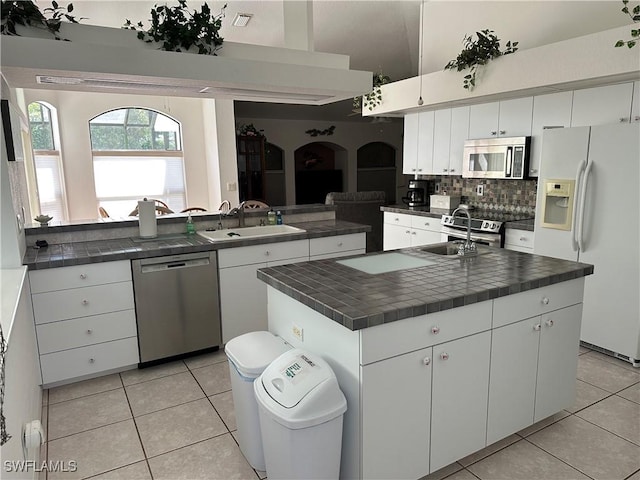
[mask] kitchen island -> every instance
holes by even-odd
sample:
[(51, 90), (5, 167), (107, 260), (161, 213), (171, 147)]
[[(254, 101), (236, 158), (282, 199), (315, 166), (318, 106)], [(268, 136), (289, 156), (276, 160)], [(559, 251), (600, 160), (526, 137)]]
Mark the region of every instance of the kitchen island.
[(344, 420), (341, 478), (420, 478), (559, 411), (574, 402), (584, 277), (593, 273), (593, 266), (486, 246), (477, 256), (462, 258), (439, 255), (417, 248), (332, 260), (321, 260), (258, 270), (258, 277), (268, 284), (268, 329), (293, 345), (319, 354), (332, 366), (349, 405)]

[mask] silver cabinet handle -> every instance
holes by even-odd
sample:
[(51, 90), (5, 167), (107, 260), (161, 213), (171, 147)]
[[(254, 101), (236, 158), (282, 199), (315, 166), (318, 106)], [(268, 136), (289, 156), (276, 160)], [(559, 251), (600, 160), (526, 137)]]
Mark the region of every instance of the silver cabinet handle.
[(544, 305), (548, 305), (550, 301), (548, 297), (544, 297), (542, 298), (542, 302)]
[(449, 170), (447, 168), (443, 168), (443, 172), (447, 172)]
[(420, 168), (419, 167), (418, 172), (421, 172), (423, 170)]
[(440, 332), (440, 328), (441, 327), (436, 326), (432, 327), (431, 332), (434, 334), (438, 334)]
[(85, 278), (86, 280), (87, 276), (85, 273), (81, 273), (83, 274), (80, 274), (80, 278), (84, 280)]
[(625, 123), (629, 120), (625, 117), (620, 117), (619, 121), (621, 122), (619, 123)]
[(91, 329), (87, 329), (86, 333), (90, 335), (91, 333), (92, 335), (92, 330)]
[(541, 329), (541, 325), (539, 324), (537, 324), (533, 326), (533, 330), (536, 331), (540, 331)]
[(406, 230), (405, 232), (406, 234), (410, 234), (411, 233), (410, 230)]
[(497, 134), (497, 131), (491, 131), (491, 135), (494, 136), (498, 135)]
[(342, 241), (341, 243), (340, 241), (337, 245), (338, 247), (342, 247), (343, 245)]
[(269, 256), (270, 255), (270, 251), (265, 251), (265, 256)]
[(89, 363), (93, 364), (94, 362), (95, 364), (95, 359), (93, 358), (89, 358)]
[(530, 173), (536, 173), (539, 171), (536, 169), (530, 169)]
[(429, 222), (425, 222), (424, 225), (426, 226), (430, 226), (430, 223)]
[(444, 361), (448, 360), (449, 358), (449, 354), (445, 352), (444, 352), (440, 354), (440, 358)]
[(430, 365), (431, 361), (430, 357), (425, 357), (423, 360), (423, 364), (426, 365)]
[(455, 169), (451, 168), (450, 170), (449, 168), (449, 172), (455, 172)]
[(411, 232), (412, 235), (416, 235), (416, 232), (414, 231)]
[(525, 237), (520, 237), (519, 240), (523, 242), (528, 240), (527, 239), (526, 237)]
[(501, 130), (499, 131), (500, 135), (502, 135), (506, 134), (506, 131), (505, 130)]
[(81, 301), (82, 305), (88, 305), (89, 303), (89, 301), (85, 299)]
[(549, 320), (545, 320), (547, 321), (545, 322), (548, 327), (552, 327), (554, 325), (554, 321), (551, 319), (547, 319)]

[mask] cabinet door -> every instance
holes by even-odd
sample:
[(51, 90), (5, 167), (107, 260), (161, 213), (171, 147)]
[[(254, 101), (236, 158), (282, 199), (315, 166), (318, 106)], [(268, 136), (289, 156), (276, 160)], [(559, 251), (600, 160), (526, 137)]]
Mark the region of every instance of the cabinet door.
[(433, 244), (441, 242), (442, 235), (438, 230), (437, 232), (425, 230), (416, 229), (412, 229), (410, 242), (412, 247)]
[(582, 304), (578, 304), (545, 314), (541, 316), (541, 327), (534, 423), (573, 405), (575, 398), (575, 383), (577, 368), (580, 332), (582, 313)]
[(498, 135), (503, 137), (526, 136), (531, 135), (532, 125), (533, 97), (526, 97), (517, 99), (501, 101), (499, 108), (499, 122)]
[(470, 106), (469, 129), (469, 139), (488, 138), (493, 136), (497, 136), (498, 128), (499, 106), (498, 101), (489, 103), (474, 105)]
[(505, 232), (505, 243), (504, 248), (510, 250), (528, 253), (533, 253), (534, 243), (534, 231), (507, 228)]
[(543, 134), (544, 130), (549, 128), (568, 127), (571, 125), (571, 116), (573, 96), (573, 91), (568, 91), (534, 97), (533, 104), (532, 137), (529, 171), (529, 176), (538, 176), (541, 161)]
[(451, 128), (451, 117), (452, 113), (451, 109), (435, 110), (434, 125), (433, 160), (432, 173), (437, 174), (446, 175), (450, 173), (450, 168), (449, 164), (450, 152)]
[(434, 134), (435, 112), (433, 111), (419, 113), (419, 125), (418, 146), (417, 169), (415, 173), (420, 174), (428, 174), (432, 172), (433, 166), (433, 152)]
[(362, 478), (371, 479), (414, 479), (422, 477), (429, 473), (429, 438), (430, 426), (431, 360), (432, 348), (427, 348), (361, 367), (362, 431)]
[(455, 175), (461, 175), (462, 173), (464, 143), (469, 137), (469, 131), (470, 109), (469, 105), (462, 107), (456, 107), (451, 110), (451, 129), (450, 146), (449, 169), (450, 174)]
[(414, 174), (416, 173), (418, 154), (418, 113), (404, 115), (404, 122), (403, 153), (403, 174)]
[(632, 105), (631, 120), (633, 122), (640, 122), (640, 81), (634, 82), (633, 93)]
[(392, 250), (409, 247), (411, 243), (410, 236), (411, 228), (402, 225), (384, 224), (384, 225), (383, 246), (383, 250)]
[(253, 331), (262, 330), (267, 330), (267, 289), (266, 284), (257, 278), (257, 269), (267, 267), (266, 263), (256, 264), (225, 268), (219, 270), (222, 335), (223, 340), (225, 344), (234, 337)]
[(572, 119), (571, 126), (587, 126), (626, 122), (630, 120), (633, 89), (633, 83), (620, 84), (579, 90), (574, 91), (573, 100)]
[(439, 345), (433, 347), (431, 446), (431, 472), (435, 471), (465, 456), (483, 448), (486, 443), (486, 430), (489, 372), (489, 362), (491, 343), (491, 332), (488, 331)]
[(532, 424), (534, 415), (534, 406), (538, 357), (538, 346), (540, 334), (540, 316), (495, 329), (492, 331), (491, 365), (487, 427), (487, 444), (491, 444)]

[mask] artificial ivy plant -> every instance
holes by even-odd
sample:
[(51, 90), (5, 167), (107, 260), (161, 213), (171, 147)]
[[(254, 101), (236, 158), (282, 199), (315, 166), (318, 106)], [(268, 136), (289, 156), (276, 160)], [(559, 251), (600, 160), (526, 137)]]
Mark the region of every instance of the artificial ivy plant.
[(366, 99), (366, 103), (367, 107), (370, 111), (374, 108), (382, 103), (382, 93), (381, 86), (390, 82), (390, 77), (379, 72), (373, 75), (373, 87), (372, 91), (362, 96), (354, 97), (352, 107), (354, 111), (361, 110), (363, 103), (363, 98)]
[[(629, 0), (622, 0), (623, 5), (622, 12), (626, 14), (632, 19), (634, 23), (640, 22), (640, 3), (637, 5), (630, 11), (628, 6)], [(633, 48), (636, 44), (640, 35), (640, 29), (631, 29), (631, 40), (618, 40), (615, 45), (615, 47), (621, 47), (626, 45), (629, 48)]]
[(198, 54), (216, 55), (217, 51), (221, 48), (223, 41), (219, 34), (222, 24), (222, 20), (227, 4), (223, 6), (219, 14), (213, 15), (210, 8), (206, 2), (201, 6), (201, 11), (194, 10), (189, 12), (186, 0), (179, 0), (179, 5), (172, 7), (155, 5), (151, 11), (151, 25), (148, 30), (144, 30), (143, 23), (139, 21), (135, 26), (128, 18), (122, 28), (138, 31), (137, 38), (148, 43), (157, 42), (161, 44), (160, 50), (180, 52), (187, 51), (192, 47), (196, 47)]
[(10, 1), (2, 0), (1, 5), (1, 14), (0, 33), (4, 35), (19, 35), (16, 31), (17, 25), (42, 29), (49, 31), (56, 40), (68, 40), (60, 37), (59, 32), (62, 21), (65, 20), (71, 23), (76, 23), (84, 18), (77, 19), (72, 14), (74, 5), (70, 3), (65, 7), (60, 6), (56, 1), (52, 1), (52, 6), (44, 9), (44, 14), (32, 0)]
[(518, 42), (507, 41), (504, 51), (500, 49), (500, 39), (496, 36), (494, 31), (486, 29), (476, 32), (477, 40), (474, 41), (471, 36), (465, 35), (463, 42), (464, 47), (460, 54), (455, 59), (448, 62), (444, 69), (461, 71), (469, 68), (469, 74), (465, 75), (463, 82), (463, 88), (472, 91), (476, 84), (476, 74), (480, 66), (485, 65), (489, 61), (495, 58), (513, 53), (517, 50)]

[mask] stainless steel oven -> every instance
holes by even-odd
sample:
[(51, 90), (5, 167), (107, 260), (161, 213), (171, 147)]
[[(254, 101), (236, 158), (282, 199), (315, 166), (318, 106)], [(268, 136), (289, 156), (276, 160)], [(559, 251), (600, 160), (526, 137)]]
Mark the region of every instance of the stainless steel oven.
[[(491, 219), (479, 215), (479, 213), (472, 212), (471, 225), (471, 240), (478, 244), (480, 244), (497, 247), (504, 247), (504, 222)], [(461, 216), (443, 215), (441, 219), (441, 233), (447, 235), (449, 241), (460, 240), (466, 240), (467, 236), (467, 220), (466, 216)]]
[[(499, 234), (490, 234), (475, 232), (472, 229), (471, 236), (471, 240), (478, 244), (499, 247), (503, 247), (504, 245), (503, 235)], [(447, 235), (447, 241), (466, 240), (467, 235), (466, 230), (462, 230), (454, 228), (442, 227), (441, 232)]]

